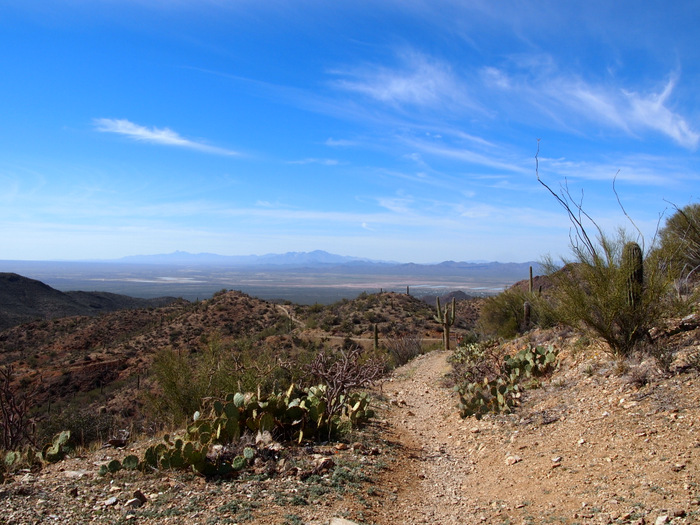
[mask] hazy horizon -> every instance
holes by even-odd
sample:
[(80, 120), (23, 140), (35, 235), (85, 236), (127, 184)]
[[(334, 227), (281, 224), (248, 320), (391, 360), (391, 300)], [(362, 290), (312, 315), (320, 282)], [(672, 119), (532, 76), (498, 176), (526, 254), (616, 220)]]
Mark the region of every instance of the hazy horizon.
[(700, 183), (700, 99), (700, 48), (697, 35), (700, 12), (695, 2), (609, 1), (523, 3), (514, 0), (333, 2), (180, 1), (33, 2), (9, 0), (0, 5), (0, 34), (8, 45), (2, 58), (0, 153), (0, 259), (12, 260), (92, 260), (180, 250), (192, 253), (257, 254), (320, 250), (365, 258), (423, 264), (439, 261), (528, 261), (568, 254), (570, 224), (564, 211), (537, 181), (535, 159), (538, 148), (539, 174), (555, 191), (564, 185), (608, 234), (621, 225), (634, 232), (613, 191), (650, 244), (662, 211), (697, 200)]
[[(324, 250), (312, 250), (308, 252), (298, 251), (293, 251), (282, 253), (270, 252), (258, 254), (224, 254), (208, 252), (191, 253), (184, 250), (177, 250), (167, 253), (155, 253), (151, 254), (145, 253), (125, 255), (113, 258), (85, 259), (58, 259), (54, 258), (38, 259), (0, 259), (0, 265), (5, 262), (50, 263), (120, 263), (128, 264), (131, 260), (138, 261), (145, 259), (161, 259), (165, 264), (171, 259), (176, 260), (180, 256), (195, 263), (200, 258), (204, 260), (208, 257), (225, 259), (226, 260), (261, 259), (269, 257), (283, 257), (291, 255), (305, 256), (319, 253), (336, 258), (333, 262), (364, 262), (392, 265), (406, 265), (413, 264), (424, 266), (437, 265), (450, 262), (472, 264), (486, 264), (490, 263), (507, 264), (523, 264), (537, 261), (492, 261), (483, 259), (473, 260), (453, 260), (431, 261), (420, 263), (413, 261), (380, 260), (367, 257), (358, 257), (351, 254), (343, 254), (331, 253)], [(260, 262), (252, 262), (253, 266)], [(1, 265), (0, 272), (4, 271)]]

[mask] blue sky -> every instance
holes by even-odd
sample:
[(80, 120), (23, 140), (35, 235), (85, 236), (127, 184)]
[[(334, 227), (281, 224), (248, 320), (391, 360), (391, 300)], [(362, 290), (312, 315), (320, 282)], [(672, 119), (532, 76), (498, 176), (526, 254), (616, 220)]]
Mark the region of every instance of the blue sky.
[(417, 263), (451, 260), (525, 261), (567, 254), (570, 226), (565, 214), (536, 179), (534, 158), (539, 143), (539, 175), (556, 190), (564, 182), (603, 228), (610, 232), (627, 224), (613, 191), (613, 177), (623, 205), (650, 242), (663, 210), (697, 201), (700, 188), (700, 36), (700, 2), (614, 1), (559, 2), (374, 0), (370, 1), (62, 0), (0, 3), (0, 259), (89, 259), (184, 251), (237, 255), (323, 250), (339, 254)]

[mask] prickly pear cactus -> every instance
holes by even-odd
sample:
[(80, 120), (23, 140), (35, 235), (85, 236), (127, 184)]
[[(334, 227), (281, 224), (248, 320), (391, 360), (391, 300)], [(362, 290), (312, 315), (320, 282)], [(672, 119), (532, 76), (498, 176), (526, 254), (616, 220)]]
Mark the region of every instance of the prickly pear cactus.
[(65, 457), (67, 446), (71, 435), (70, 431), (62, 431), (54, 437), (54, 439), (52, 443), (45, 445), (42, 451), (42, 456), (44, 460), (53, 463), (60, 461)]

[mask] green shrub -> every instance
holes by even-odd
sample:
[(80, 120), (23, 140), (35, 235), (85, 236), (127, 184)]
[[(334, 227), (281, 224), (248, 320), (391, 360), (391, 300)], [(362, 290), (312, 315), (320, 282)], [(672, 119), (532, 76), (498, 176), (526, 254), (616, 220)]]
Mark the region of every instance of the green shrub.
[(680, 296), (690, 290), (690, 284), (698, 280), (700, 275), (700, 204), (694, 203), (679, 209), (667, 219), (664, 226), (659, 232), (659, 247), (654, 253), (659, 265), (665, 270), (670, 278), (675, 281)]
[(81, 410), (71, 406), (62, 410), (54, 412), (37, 424), (37, 443), (41, 444), (52, 440), (54, 436), (62, 431), (69, 431), (71, 436), (71, 443), (77, 446), (87, 446), (94, 442), (105, 442), (114, 430), (114, 417), (107, 412), (97, 413), (92, 409)]
[(648, 256), (643, 262), (644, 277), (640, 289), (631, 290), (630, 269), (623, 262), (623, 254), (630, 241), (621, 230), (614, 239), (600, 234), (593, 250), (588, 247), (572, 246), (574, 259), (565, 261), (562, 269), (550, 259), (544, 262), (554, 286), (551, 293), (553, 313), (560, 322), (574, 328), (588, 330), (608, 343), (611, 353), (617, 356), (628, 356), (642, 340), (649, 338), (649, 331), (661, 317), (663, 302), (668, 282)]
[(406, 334), (385, 340), (386, 351), (388, 355), (389, 367), (395, 368), (407, 363), (423, 353), (422, 343), (422, 339), (415, 334)]
[(524, 320), (524, 304), (527, 298), (527, 293), (513, 289), (503, 291), (498, 295), (487, 298), (484, 302), (481, 308), (478, 324), (478, 331), (483, 335), (489, 337), (494, 337), (511, 338), (516, 336), (519, 332)]

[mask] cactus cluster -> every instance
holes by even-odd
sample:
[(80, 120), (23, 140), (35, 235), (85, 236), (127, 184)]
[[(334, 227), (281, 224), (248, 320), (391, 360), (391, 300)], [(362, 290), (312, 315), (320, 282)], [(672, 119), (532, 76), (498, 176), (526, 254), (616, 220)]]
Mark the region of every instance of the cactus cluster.
[(245, 434), (262, 435), (267, 433), (277, 439), (302, 441), (354, 426), (373, 416), (373, 411), (369, 408), (370, 398), (366, 393), (353, 393), (342, 397), (343, 409), (341, 414), (329, 418), (326, 401), (326, 385), (317, 385), (303, 391), (292, 385), (285, 393), (272, 393), (265, 397), (251, 393), (228, 394), (225, 399), (210, 401), (206, 409), (207, 416), (197, 411), (183, 438), (173, 438), (169, 435), (164, 436), (163, 441), (148, 448), (140, 462), (136, 456), (129, 456), (120, 462), (113, 460), (100, 468), (100, 474), (114, 473), (122, 469), (138, 469), (143, 471), (151, 469), (188, 469), (205, 476), (228, 476), (244, 469), (253, 463), (258, 451), (252, 447), (245, 447), (239, 455), (228, 454), (225, 446), (238, 441)]
[(113, 474), (123, 469), (128, 470), (137, 470), (141, 465), (141, 463), (136, 455), (128, 455), (121, 461), (114, 459), (105, 464), (100, 467), (99, 474), (104, 475), (111, 473)]
[(2, 479), (2, 471), (11, 472), (23, 466), (28, 466), (30, 467), (40, 462), (42, 455), (29, 445), (22, 450), (12, 450), (5, 452), (4, 458), (0, 470), (0, 483)]
[(71, 432), (67, 430), (61, 432), (54, 437), (53, 442), (45, 445), (42, 450), (42, 457), (46, 462), (54, 463), (64, 459), (71, 436)]
[(504, 373), (508, 375), (510, 381), (514, 383), (524, 378), (536, 377), (541, 376), (549, 372), (556, 366), (557, 360), (557, 351), (551, 346), (546, 347), (542, 346), (534, 347), (530, 346), (511, 356), (506, 358), (504, 362)]
[(506, 358), (497, 377), (493, 379), (486, 378), (481, 382), (470, 382), (454, 387), (460, 398), (459, 407), (461, 417), (475, 416), (478, 420), (487, 413), (510, 412), (512, 408), (518, 405), (521, 391), (519, 384), (523, 379), (540, 376), (549, 372), (557, 365), (557, 352), (553, 347), (531, 346), (514, 355)]
[(520, 390), (519, 386), (501, 377), (491, 380), (486, 379), (481, 383), (468, 383), (455, 388), (459, 394), (460, 400), (459, 404), (460, 416), (464, 418), (471, 416), (481, 419), (481, 417), (489, 413), (510, 412), (512, 407), (517, 405), (520, 394)]

